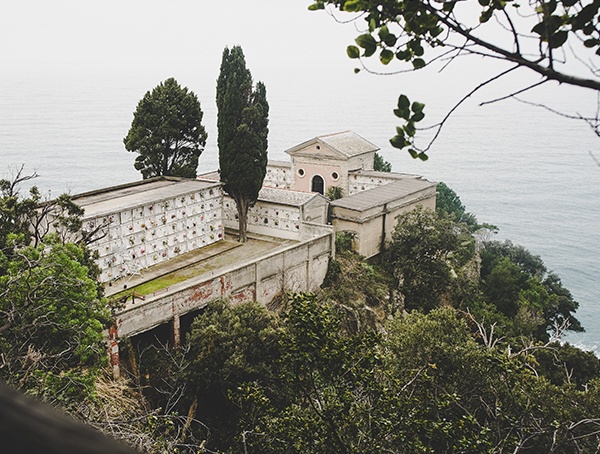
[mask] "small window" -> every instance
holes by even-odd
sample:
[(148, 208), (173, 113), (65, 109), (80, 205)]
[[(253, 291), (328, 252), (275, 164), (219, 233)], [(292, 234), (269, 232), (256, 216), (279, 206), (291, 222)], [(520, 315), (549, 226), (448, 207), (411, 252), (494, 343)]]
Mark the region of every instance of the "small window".
[(319, 150), (320, 150), (320, 145), (316, 145), (316, 149)]
[(301, 169), (298, 169), (297, 174), (301, 177), (303, 177), (305, 174), (305, 170), (303, 168), (299, 168)]
[(333, 172), (331, 175), (332, 179), (335, 181), (337, 181), (339, 178), (339, 174), (337, 172)]

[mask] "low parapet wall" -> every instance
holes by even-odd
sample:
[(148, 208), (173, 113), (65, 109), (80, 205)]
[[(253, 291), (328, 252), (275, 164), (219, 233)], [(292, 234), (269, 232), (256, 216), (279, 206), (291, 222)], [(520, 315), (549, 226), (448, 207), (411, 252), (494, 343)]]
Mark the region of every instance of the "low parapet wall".
[(209, 272), (150, 295), (146, 295), (144, 300), (138, 299), (116, 314), (116, 325), (111, 337), (130, 337), (144, 332), (164, 323), (173, 321), (175, 330), (178, 330), (180, 316), (203, 307), (213, 300), (221, 298), (229, 298), (234, 304), (254, 300), (264, 304), (271, 302), (275, 296), (285, 291), (296, 292), (315, 291), (321, 285), (327, 271), (329, 259), (334, 253), (334, 232), (332, 226), (308, 224), (302, 229), (309, 238), (254, 260)]

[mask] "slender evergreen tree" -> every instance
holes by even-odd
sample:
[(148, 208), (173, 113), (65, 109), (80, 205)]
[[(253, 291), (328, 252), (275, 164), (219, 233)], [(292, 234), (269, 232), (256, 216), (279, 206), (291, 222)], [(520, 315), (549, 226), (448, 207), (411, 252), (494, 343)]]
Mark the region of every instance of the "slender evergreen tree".
[(216, 97), (218, 112), (217, 120), (220, 176), (225, 191), (236, 201), (239, 225), (239, 242), (247, 242), (247, 210), (255, 204), (266, 173), (268, 137), (268, 114), (269, 108), (266, 96), (266, 89), (264, 83), (258, 82), (254, 90), (251, 73), (246, 67), (244, 55), (241, 47), (235, 45), (232, 49), (224, 48), (219, 77), (217, 81), (217, 92)]
[(136, 109), (130, 130), (124, 140), (125, 147), (129, 151), (138, 153), (135, 162), (135, 168), (141, 172), (144, 179), (161, 175), (195, 178), (199, 157), (204, 150), (207, 134), (202, 123), (203, 114), (200, 103), (195, 93), (179, 85), (174, 78), (169, 78), (147, 93), (139, 103)]

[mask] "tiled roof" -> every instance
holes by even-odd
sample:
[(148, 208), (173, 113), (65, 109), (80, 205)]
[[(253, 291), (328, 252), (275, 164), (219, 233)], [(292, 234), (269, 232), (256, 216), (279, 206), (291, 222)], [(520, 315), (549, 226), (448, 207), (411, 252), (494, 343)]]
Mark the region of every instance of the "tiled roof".
[(342, 156), (348, 158), (370, 152), (379, 151), (379, 147), (368, 141), (352, 131), (346, 131), (337, 133), (319, 136), (295, 146), (285, 151), (292, 155), (314, 144), (323, 144)]
[(352, 131), (346, 131), (338, 133), (320, 136), (316, 138), (336, 151), (337, 151), (348, 157), (354, 156), (369, 152), (373, 152), (379, 150), (379, 147), (373, 144)]

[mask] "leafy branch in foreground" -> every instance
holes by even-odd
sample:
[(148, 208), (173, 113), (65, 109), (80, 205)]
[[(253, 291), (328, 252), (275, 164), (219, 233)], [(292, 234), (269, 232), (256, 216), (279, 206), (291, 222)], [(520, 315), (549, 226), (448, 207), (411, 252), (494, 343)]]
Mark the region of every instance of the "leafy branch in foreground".
[[(473, 55), (506, 63), (510, 66), (481, 83), (460, 99), (442, 120), (431, 127), (438, 130), (427, 146), (419, 148), (414, 145), (415, 124), (422, 120), (422, 104), (411, 102), (404, 94), (400, 98), (396, 115), (405, 121), (391, 141), (395, 148), (407, 148), (413, 158), (426, 159), (426, 154), (450, 115), (467, 99), (483, 87), (518, 69), (525, 69), (540, 76), (540, 81), (519, 88), (491, 102), (516, 96), (551, 81), (600, 92), (600, 68), (597, 61), (600, 51), (599, 0), (588, 2), (577, 0), (538, 0), (522, 3), (509, 1), (481, 0), (477, 3), (452, 0), (316, 0), (308, 9), (319, 10), (331, 7), (352, 15), (350, 20), (360, 21), (364, 30), (347, 49), (348, 58), (359, 60), (366, 70), (364, 60), (377, 56), (380, 63), (387, 67), (393, 62), (404, 64), (403, 69), (394, 73), (422, 70), (439, 62), (443, 69), (458, 58)], [(599, 125), (597, 114), (595, 118), (583, 118), (590, 124)], [(411, 112), (407, 110), (409, 106), (418, 106)]]

